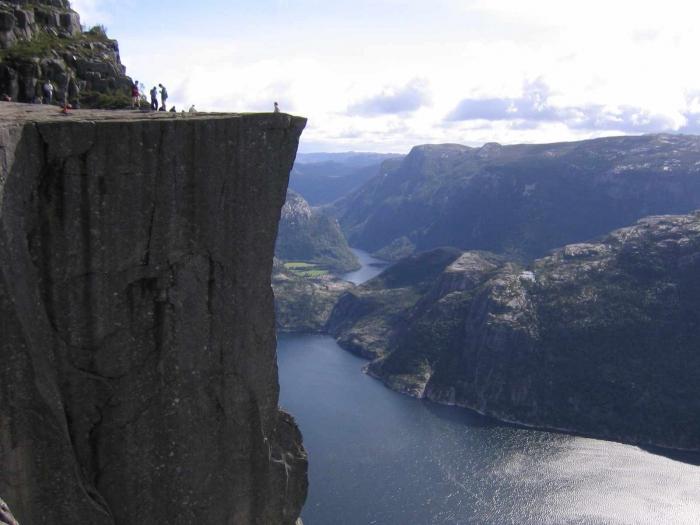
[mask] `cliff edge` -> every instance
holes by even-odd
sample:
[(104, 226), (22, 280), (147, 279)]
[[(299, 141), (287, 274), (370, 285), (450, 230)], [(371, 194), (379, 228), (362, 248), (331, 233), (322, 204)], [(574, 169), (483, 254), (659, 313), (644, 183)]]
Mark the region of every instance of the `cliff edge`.
[(0, 113), (0, 407), (0, 491), (21, 523), (142, 524), (294, 524), (306, 496), (306, 456), (293, 418), (279, 411), (271, 272), (277, 226), (304, 119), (282, 114), (208, 115), (183, 116), (91, 111), (61, 117), (54, 107), (1, 104)]

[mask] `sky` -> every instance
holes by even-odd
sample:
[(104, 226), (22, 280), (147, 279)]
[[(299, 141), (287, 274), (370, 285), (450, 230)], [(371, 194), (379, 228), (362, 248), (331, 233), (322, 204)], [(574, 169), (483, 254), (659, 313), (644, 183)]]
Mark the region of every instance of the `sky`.
[(429, 143), (543, 143), (613, 135), (659, 132), (700, 133), (700, 32), (696, 28), (700, 15), (700, 3), (683, 0), (586, 0), (259, 0), (71, 0), (85, 25), (103, 24), (120, 43), (121, 57), (129, 75), (150, 87), (163, 82), (178, 110), (194, 103), (199, 111), (269, 111), (276, 100), (283, 111), (309, 118), (300, 151), (351, 151), (406, 152), (414, 145)]

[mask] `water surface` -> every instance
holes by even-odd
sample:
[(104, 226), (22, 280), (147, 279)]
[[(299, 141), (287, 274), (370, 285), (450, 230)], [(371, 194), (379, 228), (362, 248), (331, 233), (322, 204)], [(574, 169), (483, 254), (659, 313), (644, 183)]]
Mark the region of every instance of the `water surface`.
[(357, 285), (361, 284), (371, 279), (383, 271), (387, 267), (388, 263), (379, 259), (373, 257), (368, 253), (362, 250), (355, 248), (350, 248), (358, 258), (362, 267), (358, 270), (341, 275), (341, 278)]
[(340, 349), (331, 337), (312, 335), (282, 335), (278, 345), (282, 406), (292, 412), (301, 426), (310, 460), (310, 492), (303, 514), (305, 525), (527, 524), (700, 524), (700, 457), (680, 456), (697, 464), (673, 460), (626, 445), (504, 425), (462, 409), (440, 406), (399, 395), (361, 372), (364, 361)]

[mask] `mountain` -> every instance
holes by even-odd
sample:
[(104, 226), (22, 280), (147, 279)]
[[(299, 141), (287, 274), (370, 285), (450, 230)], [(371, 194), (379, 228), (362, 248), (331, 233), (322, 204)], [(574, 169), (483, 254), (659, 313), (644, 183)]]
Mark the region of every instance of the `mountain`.
[(342, 273), (351, 271), (359, 268), (359, 261), (350, 249), (344, 236), (341, 231), (336, 219), (324, 211), (311, 208), (301, 195), (289, 189), (285, 204), (282, 211), (276, 247), (276, 256), (283, 261), (294, 262), (302, 262), (317, 266), (322, 270), (329, 270), (335, 273)]
[(54, 101), (61, 104), (67, 91), (69, 103), (75, 105), (79, 102), (82, 107), (104, 107), (117, 108), (130, 106), (130, 89), (133, 81), (125, 74), (125, 67), (121, 64), (118, 43), (107, 37), (104, 27), (96, 26), (87, 31), (82, 31), (79, 14), (73, 10), (68, 0), (0, 0), (0, 93), (10, 96), (13, 101), (31, 102), (42, 98), (42, 86), (48, 79), (54, 86)]
[(379, 173), (384, 162), (402, 158), (402, 155), (390, 154), (362, 153), (349, 152), (351, 153), (319, 153), (299, 154), (290, 178), (290, 187), (302, 195), (313, 205), (328, 204), (348, 194)]
[(558, 144), (502, 146), (494, 143), (477, 148), (451, 144), (418, 146), (397, 166), (386, 170), (334, 205), (334, 211), (351, 245), (376, 253), (383, 258), (398, 259), (416, 252), (442, 246), (454, 246), (461, 249), (493, 251), (522, 261), (540, 257), (556, 247), (601, 235), (613, 229), (628, 225), (647, 215), (686, 213), (700, 207), (700, 137), (679, 135), (651, 135), (635, 137), (619, 137)]
[(325, 327), (327, 332), (337, 338), (342, 347), (368, 359), (374, 359), (385, 354), (390, 343), (392, 333), (396, 326), (405, 321), (406, 315), (447, 265), (461, 254), (459, 250), (452, 248), (441, 248), (403, 259), (363, 285), (341, 295), (331, 313)]
[(284, 263), (276, 259), (273, 267), (272, 284), (275, 300), (275, 318), (278, 332), (315, 333), (323, 333), (329, 317), (339, 297), (345, 292), (353, 288), (352, 284), (331, 274), (309, 271), (305, 268), (286, 267)]
[(0, 116), (0, 492), (21, 524), (150, 525), (172, 523), (294, 525), (307, 494), (307, 457), (293, 418), (280, 410), (271, 272), (277, 227), (290, 172), (305, 119), (283, 114), (197, 114), (182, 118), (174, 114), (87, 110), (61, 115), (49, 106), (1, 103)]
[(700, 450), (700, 284), (700, 212), (691, 215), (651, 217), (592, 242), (569, 245), (526, 266), (487, 253), (470, 251), (459, 253), (437, 250), (412, 257), (397, 264), (413, 269), (397, 280), (395, 267), (339, 299), (327, 327), (347, 349), (374, 359), (367, 371), (396, 391), (446, 404), (463, 406), (508, 421), (663, 447)]

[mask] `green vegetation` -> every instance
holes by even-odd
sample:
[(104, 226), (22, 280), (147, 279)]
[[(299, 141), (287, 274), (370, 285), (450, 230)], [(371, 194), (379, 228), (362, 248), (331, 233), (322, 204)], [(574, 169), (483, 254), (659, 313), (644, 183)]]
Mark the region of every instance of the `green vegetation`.
[(111, 41), (106, 35), (104, 27), (100, 26), (95, 26), (87, 32), (71, 37), (64, 37), (45, 32), (37, 32), (32, 39), (19, 41), (15, 45), (8, 49), (0, 50), (0, 60), (25, 61), (51, 56), (54, 52), (69, 51), (77, 53), (82, 44), (97, 43), (110, 43)]
[(295, 276), (306, 278), (316, 278), (330, 274), (328, 270), (318, 265), (306, 262), (284, 262), (284, 268)]
[(322, 276), (321, 270), (326, 272), (343, 273), (359, 268), (359, 262), (354, 254), (350, 249), (335, 219), (321, 210), (311, 208), (305, 200), (299, 195), (290, 190), (287, 196), (287, 202), (283, 210), (279, 228), (276, 249), (276, 256), (280, 259), (286, 261), (305, 261), (318, 267), (309, 276)]
[[(80, 98), (81, 106), (99, 109), (127, 109), (131, 107), (131, 98), (126, 92), (110, 92), (104, 93), (93, 91), (85, 91), (81, 93)], [(144, 103), (142, 100), (142, 106)]]

